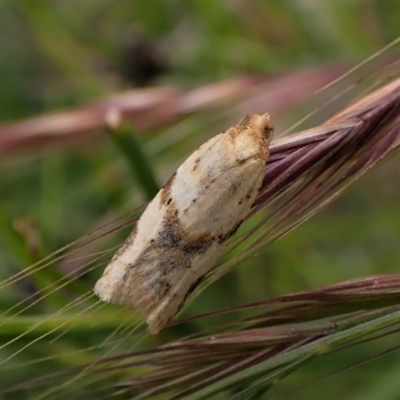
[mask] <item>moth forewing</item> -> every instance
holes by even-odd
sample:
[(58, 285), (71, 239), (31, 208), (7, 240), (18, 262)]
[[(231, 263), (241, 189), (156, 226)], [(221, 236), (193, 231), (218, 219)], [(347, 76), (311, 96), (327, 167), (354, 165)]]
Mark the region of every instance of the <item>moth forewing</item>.
[(229, 239), (235, 232), (249, 212), (262, 183), (265, 171), (265, 163), (269, 153), (268, 145), (272, 130), (268, 114), (262, 115), (253, 114), (247, 116), (237, 125), (207, 141), (185, 161), (149, 205), (140, 218), (134, 231), (115, 255), (95, 286), (95, 291), (102, 300), (135, 306), (146, 317), (151, 333), (158, 333), (181, 308), (187, 298), (207, 272), (211, 269), (220, 256)]

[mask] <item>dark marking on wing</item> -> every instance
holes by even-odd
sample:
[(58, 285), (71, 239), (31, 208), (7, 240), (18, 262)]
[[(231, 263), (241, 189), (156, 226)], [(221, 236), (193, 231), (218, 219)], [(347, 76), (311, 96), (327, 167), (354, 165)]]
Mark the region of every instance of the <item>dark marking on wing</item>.
[(217, 239), (219, 244), (221, 244), (225, 243), (228, 239), (234, 235), (240, 226), (243, 222), (243, 220), (241, 220), (228, 232), (222, 235), (219, 235)]
[(170, 178), (161, 190), (160, 192), (161, 200), (161, 204), (169, 204), (168, 202), (171, 198), (171, 202), (172, 200), (170, 195), (171, 189), (171, 187), (176, 177), (176, 171)]
[(181, 251), (186, 257), (191, 258), (195, 255), (204, 253), (215, 241), (215, 239), (211, 233), (195, 236), (191, 236), (189, 237), (182, 231), (178, 217), (178, 209), (172, 208), (167, 211), (165, 220), (164, 220), (157, 237), (153, 244), (153, 248), (163, 248), (167, 250), (173, 248), (177, 249), (177, 251)]
[(197, 168), (201, 160), (200, 156), (199, 158), (196, 159), (194, 165), (192, 169), (192, 171), (195, 171)]

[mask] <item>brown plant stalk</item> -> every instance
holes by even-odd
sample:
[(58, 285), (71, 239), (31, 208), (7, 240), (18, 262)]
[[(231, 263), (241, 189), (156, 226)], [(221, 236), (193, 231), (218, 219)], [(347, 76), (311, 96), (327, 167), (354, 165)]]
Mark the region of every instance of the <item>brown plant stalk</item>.
[(240, 261), (248, 257), (258, 250), (268, 245), (314, 215), (322, 208), (338, 197), (343, 191), (386, 158), (390, 157), (398, 148), (400, 141), (400, 78), (360, 99), (320, 126), (273, 141), (270, 148), (270, 156), (267, 161), (265, 178), (250, 216), (268, 207), (268, 213), (255, 227), (248, 231), (240, 241), (249, 237), (258, 229), (263, 228), (263, 234), (257, 240), (253, 241), (241, 255), (215, 269), (199, 289), (199, 292), (227, 272)]
[(271, 113), (277, 113), (286, 109), (291, 105), (301, 102), (306, 98), (312, 95), (315, 90), (340, 75), (343, 71), (343, 66), (312, 68), (302, 71), (293, 71), (274, 77), (269, 78), (259, 75), (252, 75), (233, 78), (225, 81), (213, 83), (188, 91), (175, 87), (163, 87), (132, 90), (111, 96), (75, 110), (50, 114), (15, 122), (6, 123), (0, 126), (0, 154), (9, 154), (16, 151), (33, 147), (40, 148), (55, 144), (69, 143), (73, 140), (84, 138), (91, 134), (98, 134), (106, 129), (106, 116), (110, 110), (117, 110), (124, 118), (132, 123), (136, 131), (141, 132), (165, 126), (189, 114), (203, 110), (230, 104), (235, 100), (239, 100), (243, 103), (248, 103), (249, 110), (254, 109), (254, 103), (262, 104)]

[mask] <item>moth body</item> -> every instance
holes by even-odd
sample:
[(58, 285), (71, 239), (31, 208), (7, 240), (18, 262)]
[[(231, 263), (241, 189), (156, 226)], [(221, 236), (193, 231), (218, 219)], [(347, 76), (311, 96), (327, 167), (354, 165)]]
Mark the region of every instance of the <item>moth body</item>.
[(253, 114), (247, 116), (237, 125), (207, 141), (184, 162), (151, 202), (142, 215), (135, 228), (122, 247), (118, 250), (95, 286), (95, 292), (102, 300), (134, 306), (146, 317), (151, 333), (158, 333), (180, 309), (192, 291), (217, 261), (228, 241), (248, 214), (260, 188), (265, 172), (265, 163), (269, 154), (268, 147), (272, 131), (268, 114), (262, 115)]

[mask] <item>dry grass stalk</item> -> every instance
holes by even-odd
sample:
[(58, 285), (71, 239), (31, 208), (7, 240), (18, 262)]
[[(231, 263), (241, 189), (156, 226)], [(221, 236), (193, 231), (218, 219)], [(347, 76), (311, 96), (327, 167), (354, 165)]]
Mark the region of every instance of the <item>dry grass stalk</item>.
[(257, 240), (252, 242), (245, 251), (213, 272), (199, 290), (203, 289), (227, 272), (236, 264), (277, 239), (308, 219), (339, 196), (342, 192), (366, 173), (395, 152), (399, 144), (400, 138), (400, 78), (362, 98), (320, 126), (274, 141), (270, 148), (271, 153), (266, 166), (266, 173), (262, 187), (253, 209), (252, 215), (268, 206), (268, 213), (258, 225), (244, 235), (243, 240), (252, 235), (256, 230), (263, 228), (264, 232)]
[[(101, 360), (89, 368), (78, 383), (73, 382), (77, 388), (95, 383), (92, 394), (109, 393), (132, 396), (136, 399), (149, 398), (159, 394), (168, 399), (191, 398), (202, 398), (212, 393), (239, 388), (244, 384), (252, 386), (263, 373), (267, 386), (277, 378), (282, 378), (288, 371), (296, 368), (309, 359), (341, 349), (349, 343), (362, 340), (365, 336), (400, 322), (400, 274), (388, 274), (353, 280), (309, 291), (279, 297), (252, 304), (219, 311), (213, 314), (228, 313), (243, 308), (266, 308), (262, 313), (225, 326), (217, 326), (207, 332), (203, 332), (147, 350)], [(81, 369), (85, 370), (89, 366), (85, 365), (80, 368), (73, 368), (55, 373), (9, 388), (11, 392), (33, 387), (54, 386), (55, 382), (64, 382), (75, 377)], [(111, 384), (117, 377), (126, 379), (116, 387)], [(374, 339), (369, 335), (368, 340)]]
[[(56, 143), (69, 143), (73, 140), (81, 139), (89, 134), (97, 134), (105, 130), (105, 118), (110, 109), (117, 110), (127, 119), (131, 121), (136, 130), (141, 131), (163, 127), (191, 113), (231, 103), (235, 100), (255, 102), (254, 98), (258, 98), (258, 103), (262, 102), (265, 109), (260, 111), (264, 112), (277, 113), (288, 108), (292, 104), (302, 102), (318, 88), (340, 75), (344, 67), (324, 67), (289, 73), (285, 75), (268, 80), (263, 76), (256, 75), (239, 77), (221, 82), (213, 83), (186, 92), (179, 88), (173, 87), (163, 87), (129, 91), (101, 100), (77, 110), (46, 115), (0, 126), (0, 154), (6, 154), (23, 149), (27, 149), (47, 146)], [(249, 105), (248, 111), (255, 112), (253, 103)]]

